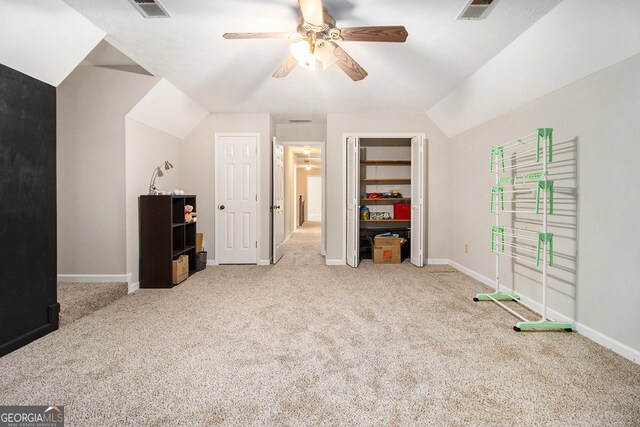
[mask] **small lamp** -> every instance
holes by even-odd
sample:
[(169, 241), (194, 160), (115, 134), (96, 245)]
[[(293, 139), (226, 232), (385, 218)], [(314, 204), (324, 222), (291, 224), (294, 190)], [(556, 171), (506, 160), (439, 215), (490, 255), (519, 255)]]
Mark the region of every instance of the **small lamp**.
[(159, 191), (155, 184), (156, 179), (160, 176), (160, 177), (164, 175), (163, 169), (167, 172), (174, 167), (169, 161), (165, 161), (165, 162), (154, 169), (151, 179), (149, 187), (149, 195), (158, 195)]

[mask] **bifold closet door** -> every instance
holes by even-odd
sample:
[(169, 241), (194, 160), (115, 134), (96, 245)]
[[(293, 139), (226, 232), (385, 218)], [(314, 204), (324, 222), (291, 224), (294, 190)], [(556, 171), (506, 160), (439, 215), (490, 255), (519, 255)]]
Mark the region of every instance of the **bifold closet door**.
[(421, 268), (424, 264), (424, 204), (423, 200), (424, 196), (424, 142), (422, 137), (414, 137), (411, 141), (411, 238), (410, 242), (411, 246), (411, 263)]
[(359, 142), (357, 137), (348, 137), (347, 142), (346, 154), (347, 176), (346, 212), (346, 241), (346, 261), (348, 266), (357, 267), (359, 263), (359, 224), (358, 220), (359, 210), (359, 171), (360, 167), (359, 154)]

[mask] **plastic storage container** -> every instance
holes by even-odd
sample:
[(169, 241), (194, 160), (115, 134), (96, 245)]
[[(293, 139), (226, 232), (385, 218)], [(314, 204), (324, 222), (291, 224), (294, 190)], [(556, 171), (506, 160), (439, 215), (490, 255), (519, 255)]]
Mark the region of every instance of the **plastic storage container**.
[(407, 220), (411, 218), (411, 205), (407, 203), (398, 203), (393, 205), (394, 213), (394, 219), (407, 219)]

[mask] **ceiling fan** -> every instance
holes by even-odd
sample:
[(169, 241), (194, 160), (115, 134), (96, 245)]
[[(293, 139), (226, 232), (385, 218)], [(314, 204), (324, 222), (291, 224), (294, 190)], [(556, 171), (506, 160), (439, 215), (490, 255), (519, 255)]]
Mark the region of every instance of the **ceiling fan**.
[(342, 70), (355, 82), (363, 79), (369, 74), (335, 42), (346, 41), (385, 42), (405, 42), (408, 34), (404, 26), (378, 26), (337, 28), (335, 20), (323, 6), (322, 0), (298, 0), (300, 14), (296, 33), (281, 32), (265, 33), (227, 33), (222, 36), (226, 39), (245, 39), (280, 38), (298, 40), (290, 46), (291, 54), (280, 66), (273, 75), (274, 79), (286, 77), (297, 65), (314, 70), (317, 62), (321, 63), (325, 69), (335, 63)]

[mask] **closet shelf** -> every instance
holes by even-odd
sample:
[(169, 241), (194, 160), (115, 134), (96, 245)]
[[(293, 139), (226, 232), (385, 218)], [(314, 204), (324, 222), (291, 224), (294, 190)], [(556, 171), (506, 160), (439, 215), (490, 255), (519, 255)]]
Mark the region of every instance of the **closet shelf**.
[(370, 222), (383, 223), (381, 222), (388, 223), (407, 222), (411, 222), (411, 219), (394, 219), (370, 220), (362, 220), (361, 218), (360, 222)]
[(405, 165), (410, 166), (412, 161), (408, 160), (363, 160), (359, 163), (367, 165)]
[(365, 201), (369, 202), (373, 201), (386, 202), (406, 202), (410, 201), (410, 198), (361, 198), (360, 201)]
[(365, 178), (360, 180), (363, 183), (386, 182), (387, 183), (411, 183), (411, 178)]

